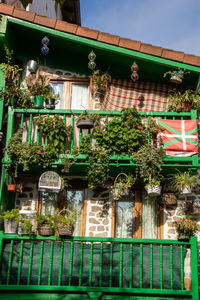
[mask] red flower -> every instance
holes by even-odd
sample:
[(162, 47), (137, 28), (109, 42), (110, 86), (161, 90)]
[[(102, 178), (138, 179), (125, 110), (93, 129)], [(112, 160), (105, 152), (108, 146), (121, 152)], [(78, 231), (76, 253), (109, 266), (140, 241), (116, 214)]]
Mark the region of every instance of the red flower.
[(134, 107), (138, 107), (135, 105), (131, 106)]
[(96, 126), (96, 128), (100, 128), (100, 126)]
[(105, 124), (108, 122), (104, 121), (104, 125)]
[(143, 127), (139, 126), (138, 129), (143, 129)]
[(104, 132), (102, 131), (104, 130), (100, 130), (100, 133)]

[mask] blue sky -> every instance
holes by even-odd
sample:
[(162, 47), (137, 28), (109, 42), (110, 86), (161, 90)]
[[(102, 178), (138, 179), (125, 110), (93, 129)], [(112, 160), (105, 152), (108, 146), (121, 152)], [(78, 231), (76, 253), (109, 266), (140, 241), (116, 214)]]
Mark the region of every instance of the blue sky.
[(82, 26), (120, 36), (140, 41), (154, 45), (200, 56), (200, 0), (80, 0), (81, 8), (81, 12)]

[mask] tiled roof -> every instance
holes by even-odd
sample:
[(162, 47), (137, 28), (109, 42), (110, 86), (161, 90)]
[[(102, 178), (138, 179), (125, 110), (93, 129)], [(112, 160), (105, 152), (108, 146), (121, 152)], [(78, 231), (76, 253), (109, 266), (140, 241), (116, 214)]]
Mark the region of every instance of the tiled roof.
[(143, 53), (148, 54), (159, 57), (184, 63), (196, 66), (200, 66), (200, 57), (182, 52), (151, 45), (134, 40), (123, 38), (119, 36), (111, 35), (107, 33), (94, 30), (84, 27), (47, 17), (37, 14), (33, 12), (26, 11), (22, 9), (16, 8), (12, 6), (0, 3), (0, 13), (40, 25), (44, 26), (64, 32), (94, 40), (121, 47), (137, 51)]

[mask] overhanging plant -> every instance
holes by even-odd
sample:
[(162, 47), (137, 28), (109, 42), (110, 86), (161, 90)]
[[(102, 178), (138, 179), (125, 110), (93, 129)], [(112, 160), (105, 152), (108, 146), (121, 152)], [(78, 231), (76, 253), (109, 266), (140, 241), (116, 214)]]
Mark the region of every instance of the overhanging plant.
[(188, 89), (184, 91), (178, 91), (175, 89), (174, 89), (170, 91), (168, 99), (168, 110), (171, 111), (182, 111), (186, 110), (195, 109), (199, 110), (200, 108), (200, 96), (198, 92), (190, 89)]
[(63, 151), (65, 144), (66, 138), (70, 135), (72, 128), (72, 126), (66, 126), (63, 119), (57, 115), (52, 116), (54, 117), (39, 117), (34, 120), (34, 122), (38, 127), (41, 131), (42, 136), (48, 140), (48, 144), (53, 148), (56, 153), (59, 153)]
[(96, 126), (95, 130), (96, 141), (99, 145), (105, 149), (110, 151), (111, 153), (114, 152), (121, 155), (122, 153), (130, 155), (134, 153), (145, 143), (146, 139), (146, 134), (144, 125), (142, 124), (141, 117), (135, 108), (124, 108), (120, 116), (109, 121), (104, 121), (104, 125), (100, 126)]
[(86, 136), (82, 138), (80, 145), (80, 150), (81, 154), (83, 154), (87, 155), (87, 161), (89, 164), (87, 168), (87, 172), (88, 186), (93, 189), (96, 185), (103, 185), (108, 181), (109, 175), (109, 159), (110, 151), (104, 148), (97, 143), (96, 144), (92, 146), (91, 143), (91, 138), (88, 136)]
[(162, 158), (164, 157), (165, 153), (162, 148), (156, 148), (151, 144), (146, 144), (139, 149), (138, 152), (133, 155), (133, 160), (137, 165), (136, 169), (139, 176), (143, 179), (144, 183), (151, 186), (151, 187), (155, 186), (160, 185), (161, 181), (163, 177), (161, 173), (162, 167), (161, 168), (162, 162)]

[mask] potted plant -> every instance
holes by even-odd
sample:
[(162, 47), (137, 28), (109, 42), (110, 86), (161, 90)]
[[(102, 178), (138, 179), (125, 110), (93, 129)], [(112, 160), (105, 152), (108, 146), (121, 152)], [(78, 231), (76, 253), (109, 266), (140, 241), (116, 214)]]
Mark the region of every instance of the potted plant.
[(98, 115), (94, 113), (88, 113), (87, 110), (85, 110), (77, 117), (76, 122), (77, 127), (81, 129), (90, 129), (94, 127), (94, 124), (97, 119)]
[[(76, 218), (76, 214), (74, 210), (70, 211), (66, 209), (65, 209), (60, 212), (61, 213), (55, 214), (54, 219), (57, 230), (59, 235), (62, 236), (70, 236), (72, 235), (75, 222)], [(62, 214), (65, 210), (68, 213), (64, 215), (62, 215)]]
[(151, 197), (156, 197), (160, 195), (161, 193), (162, 188), (161, 185), (161, 181), (159, 179), (151, 178), (153, 179), (149, 179), (148, 184), (145, 186), (148, 194)]
[(7, 188), (8, 192), (15, 192), (16, 190), (16, 184), (7, 184)]
[(200, 227), (197, 221), (193, 220), (189, 217), (185, 217), (181, 218), (178, 218), (175, 222), (175, 226), (178, 232), (179, 238), (181, 240), (187, 240), (197, 232), (199, 231)]
[(25, 235), (32, 235), (33, 233), (32, 229), (33, 225), (31, 221), (32, 220), (26, 219), (24, 220), (20, 219), (18, 230), (18, 234)]
[(14, 234), (17, 233), (17, 229), (19, 222), (20, 219), (19, 214), (19, 209), (11, 209), (13, 210), (9, 210), (2, 213), (1, 217), (4, 221), (4, 233), (10, 234)]
[(171, 179), (172, 187), (177, 191), (184, 195), (190, 194), (192, 191), (192, 190), (196, 185), (197, 175), (192, 175), (188, 172), (187, 171), (183, 172), (178, 171), (177, 173), (172, 175)]
[(100, 70), (94, 70), (92, 75), (91, 78), (90, 83), (90, 87), (91, 91), (95, 98), (101, 101), (103, 99), (108, 88), (108, 85), (111, 81), (111, 77), (108, 72), (104, 72)]
[(32, 74), (32, 73), (27, 76), (25, 80), (29, 93), (30, 97), (33, 97), (34, 99), (34, 108), (40, 109), (44, 107), (43, 106), (44, 99), (48, 98), (48, 96), (51, 90), (49, 86), (50, 78), (47, 76), (40, 73), (39, 68), (36, 73), (37, 74)]
[(164, 72), (164, 77), (166, 77), (169, 73), (170, 77), (170, 81), (177, 84), (181, 84), (185, 74), (189, 73), (191, 72), (185, 72), (185, 70), (183, 69), (180, 69), (176, 70), (169, 71), (165, 73)]
[(49, 236), (54, 235), (55, 229), (54, 217), (48, 214), (49, 215), (43, 215), (38, 213), (36, 214), (37, 228), (39, 235), (44, 236)]
[(200, 96), (198, 92), (199, 91), (194, 91), (190, 89), (189, 89), (182, 91), (178, 91), (175, 89), (174, 89), (170, 91), (168, 99), (168, 110), (171, 111), (190, 111), (191, 109), (195, 109), (199, 110), (200, 108)]
[(161, 191), (161, 189), (160, 185), (162, 177), (161, 170), (162, 158), (164, 157), (165, 153), (162, 148), (156, 148), (151, 144), (147, 144), (143, 146), (133, 155), (133, 159), (137, 165), (136, 170), (139, 176), (143, 179), (144, 183), (146, 183), (146, 188), (149, 195), (150, 196), (156, 196), (160, 195)]
[(133, 185), (135, 181), (134, 177), (132, 175), (128, 175), (125, 173), (120, 173), (116, 176), (113, 187), (112, 186), (111, 191), (113, 195), (114, 200), (118, 200), (123, 196), (129, 195), (130, 194), (130, 190)]

